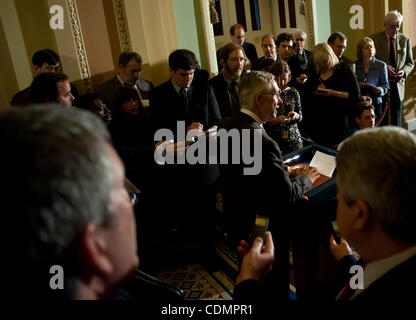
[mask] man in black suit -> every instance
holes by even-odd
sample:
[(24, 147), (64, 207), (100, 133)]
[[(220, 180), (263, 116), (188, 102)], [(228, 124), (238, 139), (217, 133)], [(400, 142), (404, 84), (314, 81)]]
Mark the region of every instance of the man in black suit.
[[(337, 221), (341, 235), (340, 244), (336, 243), (332, 235), (330, 245), (334, 258), (339, 261), (341, 269), (347, 274), (345, 286), (335, 298), (339, 300), (351, 300), (359, 302), (376, 302), (380, 308), (390, 308), (392, 302), (413, 301), (416, 282), (416, 232), (416, 221), (414, 213), (414, 182), (416, 178), (416, 137), (411, 133), (399, 127), (381, 127), (361, 130), (345, 141), (337, 155), (337, 184), (338, 188)], [(240, 280), (235, 292), (240, 297), (258, 293), (255, 288), (258, 284), (253, 280), (261, 280), (262, 271), (267, 273), (270, 268), (270, 261), (275, 258), (271, 251), (271, 238), (269, 234), (266, 244), (267, 252), (261, 252), (262, 242), (260, 238), (249, 254), (246, 244), (240, 250), (245, 257), (242, 264)], [(357, 271), (351, 272), (351, 267), (356, 261), (346, 240), (356, 249), (361, 258), (355, 267)]]
[[(234, 242), (238, 243), (240, 239), (247, 239), (255, 220), (256, 215), (266, 216), (270, 217), (270, 228), (275, 230), (278, 241), (277, 261), (279, 261), (276, 274), (279, 285), (275, 295), (288, 299), (289, 285), (288, 243), (291, 211), (295, 203), (303, 198), (304, 193), (312, 187), (319, 174), (315, 168), (308, 167), (304, 170), (295, 170), (291, 172), (283, 163), (279, 146), (273, 139), (268, 136), (263, 127), (263, 123), (276, 118), (277, 109), (282, 102), (279, 96), (280, 90), (277, 85), (272, 74), (259, 71), (253, 71), (245, 76), (241, 81), (239, 87), (239, 94), (241, 110), (229, 118), (223, 120), (220, 125), (219, 136), (224, 128), (227, 132), (238, 130), (240, 138), (228, 145), (228, 159), (236, 158), (232, 151), (240, 145), (249, 145), (254, 152), (254, 159), (258, 162), (257, 171), (249, 175), (244, 157), (244, 152), (239, 156), (240, 164), (225, 164), (221, 163), (222, 154), (220, 152), (220, 182), (223, 196), (224, 212), (226, 220), (225, 228)], [(256, 149), (261, 151), (256, 153)]]
[(293, 55), (289, 59), (288, 63), (290, 67), (292, 75), (292, 85), (297, 84), (302, 85), (307, 79), (307, 75), (306, 77), (308, 67), (308, 63), (313, 53), (305, 49), (305, 45), (307, 37), (306, 33), (301, 30), (297, 30), (293, 35), (295, 41), (293, 51)]
[[(245, 34), (244, 27), (240, 24), (235, 24), (230, 27), (230, 33), (231, 41), (236, 44), (241, 46), (244, 49), (246, 56), (249, 60), (252, 66), (256, 64), (258, 59), (258, 56), (256, 48), (253, 44), (245, 41)], [(222, 66), (221, 66), (219, 57), (221, 48), (217, 51), (217, 56), (218, 70), (220, 71), (222, 70)]]
[(220, 110), (222, 118), (228, 117), (240, 110), (240, 107), (238, 99), (238, 86), (245, 62), (245, 56), (244, 49), (240, 46), (232, 42), (224, 46), (221, 50), (219, 59), (223, 68), (222, 72), (210, 80), (210, 83), (214, 91)]
[(137, 52), (123, 52), (119, 58), (118, 72), (116, 76), (103, 83), (96, 89), (96, 93), (100, 95), (105, 99), (104, 103), (112, 110), (112, 104), (118, 90), (124, 86), (129, 86), (134, 88), (138, 93), (140, 97), (140, 100), (144, 107), (148, 106), (148, 100), (153, 87), (152, 83), (139, 77), (142, 69), (142, 58)]
[(193, 52), (183, 49), (179, 49), (170, 54), (169, 59), (169, 70), (171, 75), (171, 79), (155, 88), (151, 95), (150, 104), (152, 121), (155, 129), (166, 128), (176, 133), (177, 125), (177, 121), (185, 121), (186, 132), (192, 129), (202, 131), (205, 127), (205, 130), (220, 123), (221, 117), (216, 99), (212, 89), (209, 85), (207, 80), (199, 79), (194, 79), (195, 72), (198, 67), (198, 63)]
[(354, 63), (344, 55), (344, 52), (347, 46), (347, 38), (343, 33), (339, 32), (333, 32), (335, 33), (331, 34), (327, 41), (328, 45), (331, 47), (335, 54), (338, 58), (340, 63), (344, 63), (348, 65), (350, 65)]
[[(203, 131), (218, 125), (221, 119), (219, 108), (212, 89), (208, 82), (207, 74), (198, 69), (198, 63), (193, 52), (185, 49), (180, 49), (171, 53), (169, 57), (169, 70), (172, 78), (152, 90), (150, 102), (150, 112), (152, 125), (157, 135), (165, 128), (172, 134), (172, 139), (177, 141), (184, 140), (187, 133), (193, 129), (193, 135), (197, 135)], [(168, 228), (193, 232), (195, 236), (202, 237), (204, 231), (213, 231), (209, 220), (213, 216), (212, 211), (215, 207), (216, 183), (219, 174), (217, 165), (203, 164), (199, 163), (192, 165), (183, 160), (183, 164), (177, 163), (156, 168), (155, 177), (160, 175), (160, 179), (155, 178), (154, 192), (155, 200), (160, 202), (160, 181), (163, 181), (163, 188), (170, 191), (165, 196), (163, 203), (158, 204), (158, 214), (156, 214), (153, 202), (150, 208), (153, 215), (158, 217), (157, 223), (158, 229), (162, 220)], [(185, 236), (184, 240), (189, 241), (195, 240), (193, 236)], [(178, 199), (186, 199), (183, 203)], [(160, 219), (163, 215), (167, 219)], [(204, 240), (210, 240), (206, 236)]]

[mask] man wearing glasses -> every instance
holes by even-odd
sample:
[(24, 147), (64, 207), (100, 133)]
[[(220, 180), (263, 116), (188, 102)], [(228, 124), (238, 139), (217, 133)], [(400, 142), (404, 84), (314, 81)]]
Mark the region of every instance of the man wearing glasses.
[(219, 55), (219, 61), (223, 69), (222, 72), (210, 80), (210, 83), (212, 87), (220, 109), (221, 117), (225, 118), (240, 110), (240, 106), (238, 98), (238, 86), (243, 71), (244, 65), (246, 59), (244, 49), (240, 46), (232, 42), (222, 48)]
[(396, 10), (392, 10), (385, 17), (384, 24), (385, 30), (370, 36), (373, 40), (376, 48), (376, 58), (383, 61), (387, 64), (388, 73), (390, 88), (389, 96), (390, 100), (391, 125), (401, 126), (402, 114), (402, 103), (404, 99), (405, 81), (406, 77), (411, 73), (414, 65), (412, 54), (412, 48), (410, 38), (398, 32), (404, 17)]

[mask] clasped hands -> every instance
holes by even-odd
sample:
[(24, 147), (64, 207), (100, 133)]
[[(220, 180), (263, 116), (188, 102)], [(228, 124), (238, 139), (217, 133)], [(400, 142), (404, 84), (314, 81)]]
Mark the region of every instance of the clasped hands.
[(390, 65), (387, 65), (388, 75), (389, 79), (394, 79), (392, 80), (398, 81), (402, 78), (404, 77), (404, 70), (400, 70), (396, 72), (395, 68)]

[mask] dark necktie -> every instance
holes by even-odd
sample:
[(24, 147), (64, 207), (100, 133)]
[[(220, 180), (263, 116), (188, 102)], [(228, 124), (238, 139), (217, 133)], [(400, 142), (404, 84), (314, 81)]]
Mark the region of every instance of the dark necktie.
[(239, 110), (238, 95), (237, 90), (236, 88), (238, 84), (237, 81), (234, 81), (230, 83), (230, 85), (228, 89), (230, 93), (231, 103), (231, 112), (233, 113)]
[(390, 38), (390, 46), (389, 59), (389, 63), (392, 67), (396, 68), (395, 49), (394, 51), (394, 47), (393, 40), (394, 39)]
[[(236, 81), (232, 81), (229, 87), (230, 97), (231, 95), (232, 108), (235, 109), (238, 104), (238, 94), (236, 89), (237, 85), (238, 85)], [(232, 110), (233, 112), (236, 110)]]
[(182, 98), (184, 102), (185, 110), (185, 116), (188, 116), (188, 98), (186, 90), (184, 88), (180, 88), (180, 91), (179, 91)]

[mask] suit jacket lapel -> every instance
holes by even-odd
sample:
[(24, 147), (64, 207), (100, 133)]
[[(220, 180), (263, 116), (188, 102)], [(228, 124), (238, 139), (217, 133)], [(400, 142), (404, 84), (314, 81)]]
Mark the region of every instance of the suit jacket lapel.
[(399, 33), (397, 36), (396, 59), (397, 70), (400, 70), (402, 66), (402, 62), (405, 57), (403, 54), (404, 52), (403, 48), (405, 47), (404, 39)]

